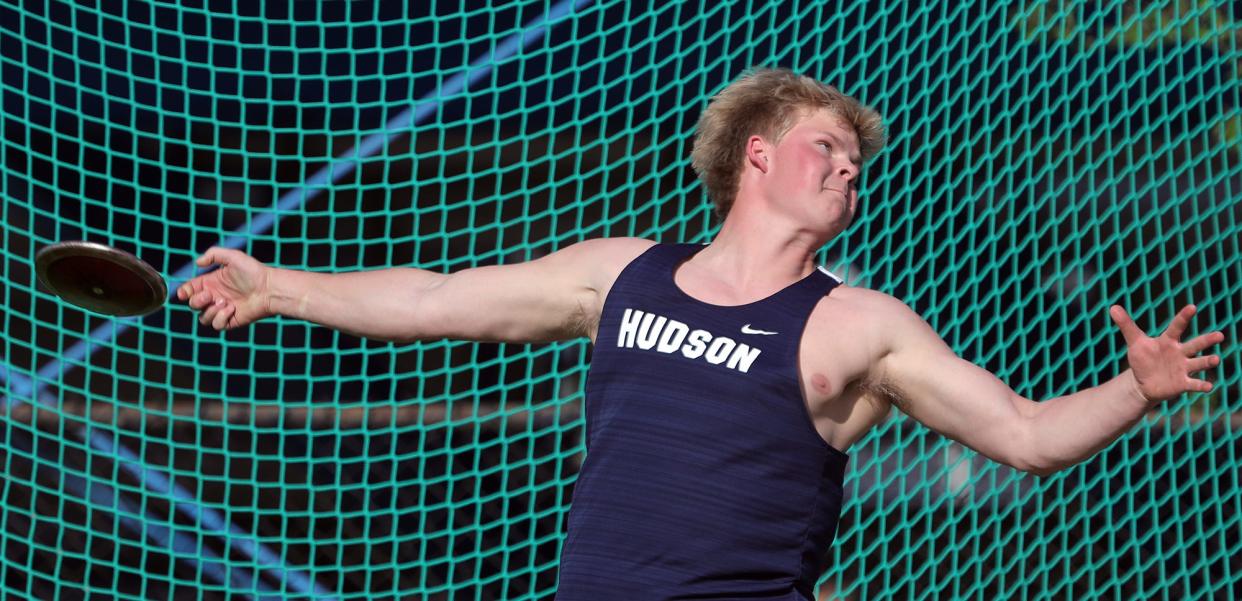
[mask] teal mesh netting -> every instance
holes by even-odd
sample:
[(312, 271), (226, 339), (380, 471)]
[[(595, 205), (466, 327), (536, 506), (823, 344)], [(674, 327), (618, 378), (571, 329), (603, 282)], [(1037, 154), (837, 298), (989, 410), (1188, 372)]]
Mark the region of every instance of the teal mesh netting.
[(67, 305), (36, 284), (32, 257), (54, 241), (87, 238), (141, 255), (175, 285), (193, 275), (192, 259), (213, 243), (242, 249), (273, 265), (323, 271), (411, 265), (438, 271), (532, 259), (589, 237), (632, 235), (667, 241), (709, 241), (716, 224), (687, 161), (696, 117), (710, 95), (751, 65), (787, 66), (837, 85), (885, 114), (892, 142), (866, 169), (860, 218), (821, 258), (834, 272), (907, 301), (963, 356), (998, 374), (1021, 394), (1042, 400), (1101, 382), (1124, 368), (1122, 341), (1104, 311), (1120, 301), (1153, 333), (1185, 302), (1201, 307), (1194, 331), (1224, 330), (1214, 391), (1172, 400), (1099, 455), (1054, 477), (1036, 478), (993, 463), (897, 414), (850, 449), (843, 519), (820, 592), (826, 598), (1229, 598), (1242, 578), (1238, 318), (1242, 303), (1242, 32), (1242, 11), (1233, 3), (1198, 1), (871, 3), (523, 1), (485, 9), (478, 3), (325, 2), (104, 4), (12, 0), (0, 4), (0, 247), (4, 309), (0, 322), (0, 548), (0, 584), (7, 598), (551, 599), (573, 482), (583, 453), (582, 385), (590, 353), (586, 344), (374, 343), (283, 318), (219, 335), (178, 303), (142, 319), (108, 319)]

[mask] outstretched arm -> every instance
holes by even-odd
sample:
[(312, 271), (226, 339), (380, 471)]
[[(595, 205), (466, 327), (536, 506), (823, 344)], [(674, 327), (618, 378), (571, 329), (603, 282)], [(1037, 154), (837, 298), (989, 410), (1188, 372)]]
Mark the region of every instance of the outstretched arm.
[(891, 307), (893, 328), (892, 350), (881, 360), (877, 376), (896, 397), (893, 401), (913, 418), (995, 460), (1043, 476), (1075, 464), (1095, 454), (1133, 426), (1153, 405), (1186, 392), (1206, 392), (1212, 385), (1191, 375), (1219, 364), (1217, 355), (1197, 356), (1224, 338), (1222, 332), (1213, 332), (1180, 342), (1194, 312), (1193, 305), (1180, 311), (1166, 331), (1157, 337), (1146, 337), (1119, 305), (1109, 311), (1126, 340), (1130, 368), (1101, 385), (1039, 403), (1022, 397), (989, 372), (955, 356), (927, 324), (905, 306), (894, 301), (901, 308)]
[(1114, 305), (1108, 313), (1120, 329), (1127, 345), (1127, 359), (1130, 367), (1112, 380), (1100, 386), (1038, 404), (1032, 424), (1036, 441), (1055, 440), (1058, 444), (1048, 445), (1040, 462), (1054, 471), (1071, 466), (1097, 453), (1126, 431), (1158, 404), (1188, 392), (1209, 392), (1212, 384), (1193, 375), (1220, 364), (1219, 355), (1198, 355), (1225, 338), (1222, 332), (1209, 332), (1185, 342), (1180, 341), (1197, 309), (1192, 304), (1181, 309), (1164, 332), (1154, 337), (1147, 337), (1121, 306)]
[(399, 268), (331, 274), (271, 268), (238, 251), (212, 248), (197, 260), (200, 267), (220, 266), (214, 271), (197, 277), (178, 288), (178, 297), (201, 312), (200, 321), (219, 330), (239, 327), (271, 315), (295, 317), (367, 338), (401, 341), (447, 338), (484, 341), (539, 342), (586, 336), (602, 302), (599, 290), (610, 286), (618, 271), (651, 242), (632, 238), (587, 240), (533, 261), (513, 265), (477, 267), (445, 275), (415, 268)]

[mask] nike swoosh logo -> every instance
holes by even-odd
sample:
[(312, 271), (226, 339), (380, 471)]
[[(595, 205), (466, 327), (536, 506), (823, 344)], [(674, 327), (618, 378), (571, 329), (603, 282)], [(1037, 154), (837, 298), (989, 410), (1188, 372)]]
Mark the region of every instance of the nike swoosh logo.
[(746, 324), (740, 329), (743, 334), (774, 335), (778, 334), (777, 332), (754, 329), (750, 327), (750, 324)]

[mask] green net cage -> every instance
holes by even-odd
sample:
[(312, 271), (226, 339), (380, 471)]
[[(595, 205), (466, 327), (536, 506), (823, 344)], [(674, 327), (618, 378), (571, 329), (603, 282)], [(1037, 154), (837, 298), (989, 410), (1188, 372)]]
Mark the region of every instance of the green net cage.
[(0, 597), (48, 599), (552, 599), (575, 477), (584, 453), (583, 384), (591, 356), (588, 341), (530, 345), (435, 341), (407, 344), (374, 342), (281, 317), (222, 334), (201, 326), (183, 303), (141, 318), (108, 318), (68, 305), (35, 283), (34, 255), (61, 240), (93, 240), (137, 253), (175, 286), (196, 274), (191, 261), (212, 244), (241, 249), (270, 264), (319, 272), (413, 266), (441, 272), (534, 259), (584, 239), (634, 235), (667, 242), (707, 242), (719, 225), (688, 163), (696, 120), (710, 96), (750, 66), (784, 66), (834, 84), (885, 115), (890, 144), (865, 167), (859, 216), (818, 258), (849, 283), (893, 294), (921, 314), (959, 355), (992, 371), (1027, 398), (1046, 399), (1103, 382), (1124, 368), (1124, 345), (1105, 309), (1120, 302), (1152, 333), (1187, 302), (1199, 305), (1195, 332), (1225, 331), (1212, 391), (1168, 401), (1095, 458), (1043, 479), (996, 464), (896, 413), (851, 448), (842, 518), (820, 599), (1026, 598), (1227, 599), (1242, 591), (1238, 314), (1242, 304), (1242, 8), (1225, 1), (707, 2), (525, 1), (501, 2), (74, 2), (6, 0), (0, 6), (0, 262), (3, 311), (0, 320)]

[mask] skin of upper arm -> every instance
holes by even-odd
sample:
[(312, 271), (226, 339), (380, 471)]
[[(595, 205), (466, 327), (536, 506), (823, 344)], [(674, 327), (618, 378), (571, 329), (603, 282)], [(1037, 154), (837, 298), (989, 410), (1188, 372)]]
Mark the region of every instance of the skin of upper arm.
[(606, 238), (580, 242), (535, 260), (516, 264), (472, 268), (437, 277), (416, 299), (419, 339), (441, 338), (501, 342), (546, 342), (587, 337), (602, 308), (603, 296), (624, 266), (653, 243), (639, 238)]
[(994, 460), (1025, 471), (1034, 470), (1034, 441), (1030, 440), (1028, 423), (1038, 404), (1019, 395), (990, 372), (957, 356), (931, 327), (904, 303), (882, 293), (873, 293), (876, 297), (868, 303), (877, 323), (885, 324), (879, 330), (884, 342), (884, 351), (870, 379), (898, 408), (924, 425), (969, 447)]

